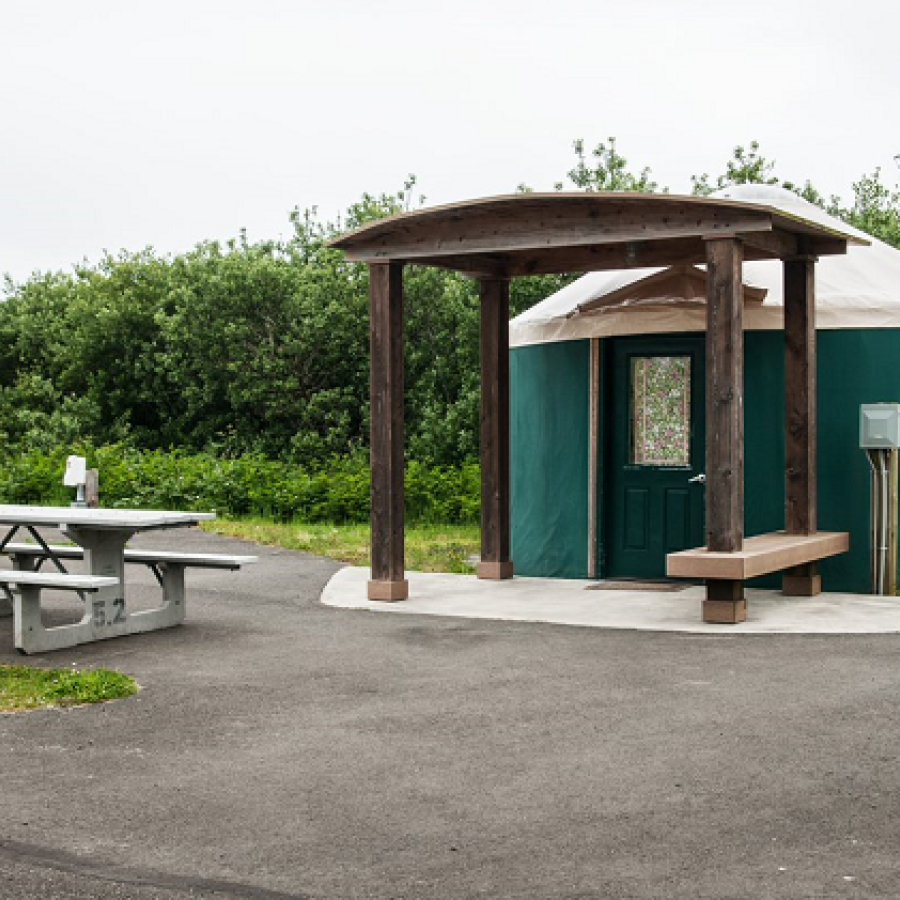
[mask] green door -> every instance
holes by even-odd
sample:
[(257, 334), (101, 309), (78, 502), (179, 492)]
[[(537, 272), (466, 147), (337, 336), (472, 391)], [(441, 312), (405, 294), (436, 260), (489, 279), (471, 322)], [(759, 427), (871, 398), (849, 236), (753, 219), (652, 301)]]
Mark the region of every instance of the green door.
[(704, 544), (704, 497), (702, 478), (705, 464), (704, 391), (704, 335), (681, 337), (615, 338), (608, 360), (608, 422), (606, 447), (605, 558), (604, 577), (665, 578), (665, 554)]

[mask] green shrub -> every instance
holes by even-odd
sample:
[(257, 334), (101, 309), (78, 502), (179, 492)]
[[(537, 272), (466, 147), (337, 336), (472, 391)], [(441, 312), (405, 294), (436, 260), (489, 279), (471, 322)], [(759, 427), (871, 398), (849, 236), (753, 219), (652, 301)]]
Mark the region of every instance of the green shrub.
[[(367, 522), (370, 516), (370, 474), (368, 458), (362, 454), (332, 458), (313, 470), (254, 454), (231, 458), (182, 450), (139, 450), (123, 445), (94, 447), (77, 446), (49, 451), (35, 449), (0, 460), (0, 502), (66, 506), (73, 498), (72, 491), (61, 486), (68, 453), (85, 454), (89, 467), (100, 470), (101, 505), (110, 508), (136, 508), (210, 510), (235, 517), (260, 516), (279, 522), (327, 522), (339, 524)], [(406, 505), (409, 522), (428, 524), (465, 524), (478, 522), (480, 506), (479, 467), (473, 462), (457, 467), (430, 467), (413, 460), (406, 468)]]

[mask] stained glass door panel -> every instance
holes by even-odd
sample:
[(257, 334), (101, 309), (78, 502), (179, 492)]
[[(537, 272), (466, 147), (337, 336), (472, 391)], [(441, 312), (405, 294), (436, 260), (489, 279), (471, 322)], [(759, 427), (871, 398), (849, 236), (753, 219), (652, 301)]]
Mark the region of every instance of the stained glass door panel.
[(631, 356), (631, 463), (638, 465), (671, 466), (690, 467), (691, 407), (691, 357), (686, 355), (674, 356)]

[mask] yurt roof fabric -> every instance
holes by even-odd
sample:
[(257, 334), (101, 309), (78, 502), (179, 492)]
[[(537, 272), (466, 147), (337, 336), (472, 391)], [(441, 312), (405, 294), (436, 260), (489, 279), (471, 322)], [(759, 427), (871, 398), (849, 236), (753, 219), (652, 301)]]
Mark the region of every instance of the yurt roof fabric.
[[(694, 277), (682, 267), (619, 270), (588, 273), (512, 320), (510, 328), (511, 347), (582, 338), (634, 334), (703, 331), (706, 325), (705, 303), (696, 291), (695, 278), (702, 275), (703, 267), (687, 267), (695, 273)], [(846, 255), (822, 257), (816, 267), (816, 303), (817, 327), (827, 329), (854, 328), (900, 328), (900, 252), (831, 217), (822, 210), (783, 188), (744, 184), (718, 192), (717, 197), (773, 207), (789, 215), (868, 240), (869, 246), (849, 244)], [(745, 292), (745, 329), (770, 330), (783, 328), (783, 299), (782, 264), (776, 260), (745, 262), (743, 269)]]

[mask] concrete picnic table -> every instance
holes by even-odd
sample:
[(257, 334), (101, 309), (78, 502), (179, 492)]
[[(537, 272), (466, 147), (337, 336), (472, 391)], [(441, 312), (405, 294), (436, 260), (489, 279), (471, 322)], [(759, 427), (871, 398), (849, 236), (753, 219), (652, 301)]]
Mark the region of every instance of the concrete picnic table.
[[(42, 652), (113, 637), (170, 627), (183, 622), (185, 609), (184, 572), (186, 565), (235, 569), (256, 558), (170, 552), (153, 553), (126, 550), (126, 542), (138, 532), (190, 526), (215, 518), (215, 513), (16, 505), (0, 505), (0, 525), (9, 525), (9, 530), (0, 540), (0, 552), (10, 556), (23, 581), (14, 583), (15, 575), (3, 572), (17, 590), (14, 597), (16, 646), (25, 652)], [(40, 589), (50, 587), (76, 590), (86, 603), (85, 616), (77, 623), (46, 628), (40, 620)], [(162, 604), (156, 608), (130, 613), (126, 607), (125, 562), (140, 562), (152, 568), (162, 588)], [(68, 575), (63, 559), (84, 559), (91, 596), (89, 604), (85, 592), (85, 576)], [(41, 528), (57, 528), (78, 547), (50, 546), (41, 534)], [(36, 544), (14, 544), (10, 541), (21, 528), (29, 533)], [(36, 572), (44, 561), (52, 562), (60, 575)]]

